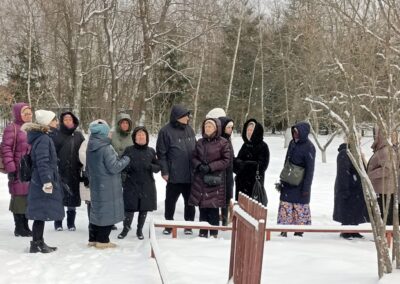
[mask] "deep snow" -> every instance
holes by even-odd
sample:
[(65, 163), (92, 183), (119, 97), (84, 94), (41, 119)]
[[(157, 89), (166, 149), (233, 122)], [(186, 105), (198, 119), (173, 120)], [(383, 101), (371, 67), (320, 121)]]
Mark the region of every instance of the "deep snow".
[[(125, 240), (118, 240), (117, 235), (123, 225), (118, 224), (119, 230), (111, 232), (111, 240), (119, 245), (117, 249), (101, 250), (87, 247), (87, 219), (86, 208), (84, 204), (77, 211), (77, 231), (73, 232), (66, 231), (58, 232), (54, 231), (52, 222), (46, 222), (45, 239), (48, 244), (58, 246), (58, 251), (47, 255), (27, 253), (30, 238), (14, 237), (12, 215), (8, 210), (9, 199), (6, 175), (0, 175), (0, 261), (0, 283), (156, 283), (161, 283), (155, 261), (150, 256), (150, 247), (148, 237), (148, 224), (151, 217), (163, 220), (165, 189), (165, 183), (158, 174), (156, 178), (158, 194), (158, 210), (150, 214), (146, 223), (144, 241), (137, 240), (134, 228)], [(291, 233), (287, 238), (281, 238), (274, 232), (271, 241), (265, 243), (262, 279), (262, 283), (322, 283), (326, 284), (341, 283), (380, 283), (389, 284), (400, 283), (400, 271), (396, 270), (378, 282), (376, 253), (371, 234), (365, 234), (365, 239), (348, 241), (340, 238), (336, 233), (305, 233), (303, 238), (294, 237)], [(229, 269), (230, 239), (230, 232), (221, 232), (218, 239), (205, 239), (196, 237), (197, 232), (192, 236), (184, 236), (181, 230), (177, 239), (162, 235), (160, 227), (156, 231), (160, 248), (168, 273), (169, 280), (173, 283), (226, 283)], [(327, 151), (327, 164), (322, 164), (318, 148), (315, 176), (312, 188), (311, 209), (313, 225), (331, 225), (338, 224), (332, 221), (333, 201), (333, 190), (336, 168), (337, 147), (343, 139), (337, 137)], [(270, 165), (266, 173), (265, 184), (269, 198), (267, 222), (275, 224), (276, 220), (279, 196), (272, 184), (277, 181), (286, 151), (283, 147), (283, 136), (266, 136), (265, 140), (270, 147), (271, 157)], [(183, 220), (183, 201), (180, 197), (175, 215), (175, 220)], [(366, 156), (370, 156), (371, 138), (364, 138), (363, 142)], [(241, 137), (234, 137), (233, 142), (236, 154), (242, 144)], [(151, 137), (151, 145), (155, 145), (155, 137)], [(196, 221), (199, 214), (196, 210)]]

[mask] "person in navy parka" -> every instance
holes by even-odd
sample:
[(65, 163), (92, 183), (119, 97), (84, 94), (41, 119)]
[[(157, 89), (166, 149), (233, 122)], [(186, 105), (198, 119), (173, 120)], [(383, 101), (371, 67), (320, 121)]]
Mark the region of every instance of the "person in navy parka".
[(43, 236), (45, 221), (50, 221), (59, 220), (64, 218), (63, 199), (63, 191), (60, 184), (60, 179), (57, 167), (57, 156), (54, 144), (52, 140), (49, 136), (50, 127), (57, 127), (58, 122), (54, 112), (43, 110), (35, 111), (36, 123), (25, 123), (22, 128), (27, 132), (28, 142), (31, 146), (32, 172), (31, 180), (29, 185), (28, 202), (26, 216), (29, 220), (34, 220), (32, 230), (33, 239), (31, 242), (30, 253), (49, 253), (55, 251), (57, 247), (49, 247), (44, 241)]
[[(304, 168), (304, 175), (303, 179), (299, 185), (295, 186), (282, 181), (280, 184), (280, 202), (278, 216), (278, 224), (293, 225), (311, 225), (311, 215), (309, 206), (311, 191), (311, 185), (313, 180), (315, 160), (315, 156), (316, 152), (313, 143), (308, 138), (310, 131), (310, 125), (306, 122), (299, 122), (291, 128), (293, 138), (289, 145), (285, 159), (296, 165)], [(295, 236), (302, 236), (303, 232), (296, 232)], [(282, 231), (281, 235), (287, 237), (286, 233)]]

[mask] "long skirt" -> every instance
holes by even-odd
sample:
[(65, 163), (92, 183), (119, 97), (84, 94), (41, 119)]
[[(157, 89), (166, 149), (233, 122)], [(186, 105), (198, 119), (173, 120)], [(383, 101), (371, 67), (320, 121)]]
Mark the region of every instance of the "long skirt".
[(286, 225), (311, 225), (311, 214), (309, 204), (291, 203), (283, 201), (280, 201), (277, 224)]

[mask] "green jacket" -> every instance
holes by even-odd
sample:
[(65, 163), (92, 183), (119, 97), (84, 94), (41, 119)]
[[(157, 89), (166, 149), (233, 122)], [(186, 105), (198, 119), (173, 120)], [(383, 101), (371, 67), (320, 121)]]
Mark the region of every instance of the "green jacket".
[[(112, 135), (111, 143), (113, 147), (118, 154), (119, 158), (122, 155), (126, 147), (133, 145), (132, 136), (131, 138), (132, 128), (132, 121), (129, 114), (122, 113), (118, 115), (117, 120), (115, 127), (115, 129), (112, 133), (111, 135)], [(123, 120), (127, 120), (129, 124), (129, 128), (128, 131), (122, 131), (120, 127), (120, 122)]]

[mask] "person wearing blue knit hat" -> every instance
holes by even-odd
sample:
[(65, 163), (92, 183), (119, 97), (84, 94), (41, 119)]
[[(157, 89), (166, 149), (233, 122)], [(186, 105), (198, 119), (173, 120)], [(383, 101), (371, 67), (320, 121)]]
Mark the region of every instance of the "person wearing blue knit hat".
[(109, 137), (110, 128), (107, 124), (98, 120), (89, 124), (90, 136), (87, 148), (87, 163), (86, 168), (89, 179), (91, 200), (91, 208), (89, 218), (89, 246), (93, 246), (99, 249), (112, 248), (117, 246), (108, 239), (113, 225), (124, 220), (124, 210), (121, 179), (121, 172), (130, 163), (130, 159), (127, 155), (119, 159), (117, 153), (111, 145), (111, 140)]

